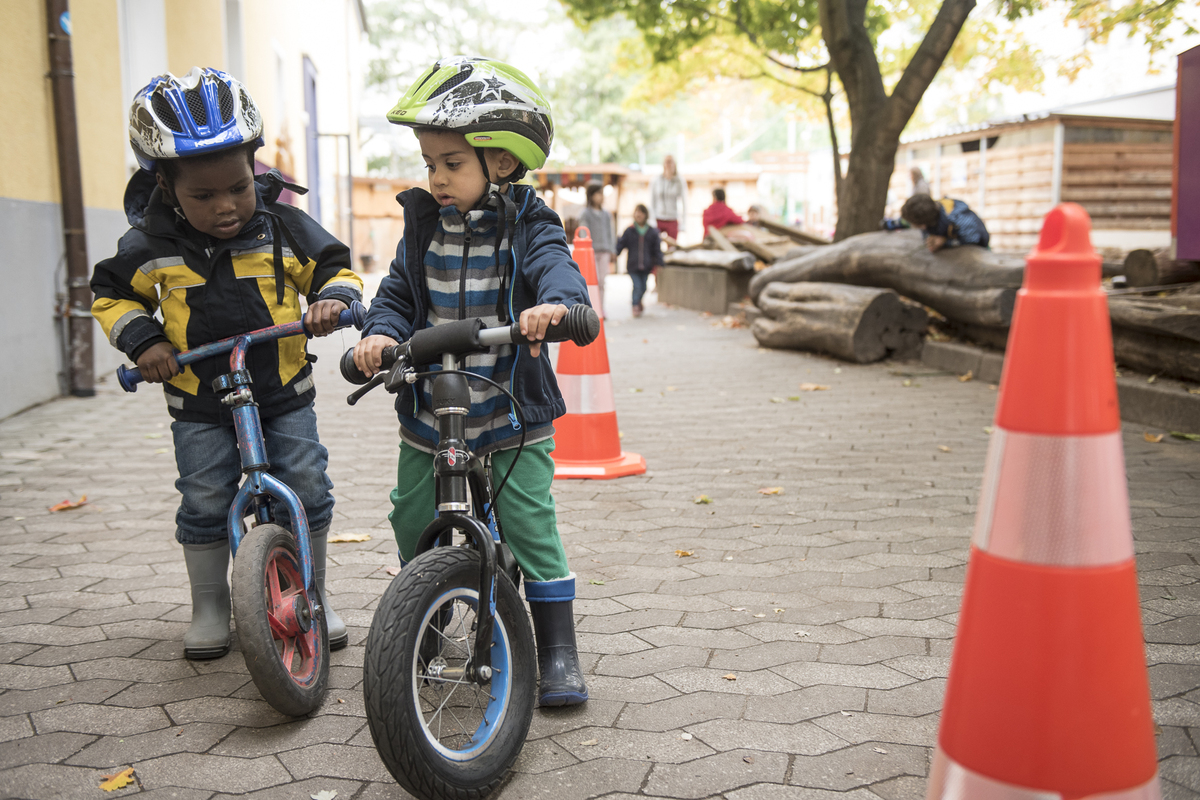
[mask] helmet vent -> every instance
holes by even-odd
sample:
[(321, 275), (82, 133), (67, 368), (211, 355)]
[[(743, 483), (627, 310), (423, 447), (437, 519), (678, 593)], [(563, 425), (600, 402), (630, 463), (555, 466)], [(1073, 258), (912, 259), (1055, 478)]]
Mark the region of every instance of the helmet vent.
[(171, 130), (176, 133), (183, 133), (183, 128), (178, 119), (172, 107), (165, 97), (158, 93), (154, 93), (151, 99), (152, 109), (159, 120)]
[(233, 94), (228, 85), (224, 82), (217, 82), (217, 91), (222, 125), (227, 124), (233, 119), (234, 113), (235, 102)]
[(207, 112), (201, 95), (199, 91), (192, 90), (184, 93), (187, 107), (197, 127), (208, 127)]
[(472, 67), (468, 67), (444, 82), (430, 94), (430, 98), (436, 97), (447, 92), (456, 87), (468, 79), (471, 75), (473, 71)]

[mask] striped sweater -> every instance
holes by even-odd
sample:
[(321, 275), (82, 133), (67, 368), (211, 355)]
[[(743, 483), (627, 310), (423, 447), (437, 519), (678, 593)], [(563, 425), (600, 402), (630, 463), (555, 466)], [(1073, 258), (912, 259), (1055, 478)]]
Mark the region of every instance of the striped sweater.
[[(501, 282), (496, 258), (497, 216), (493, 211), (472, 210), (463, 216), (454, 206), (441, 208), (438, 227), (424, 259), (424, 274), (430, 301), (425, 327), (462, 319), (479, 318), (489, 327), (500, 324), (497, 312)], [(471, 391), (471, 409), (467, 421), (467, 440), (469, 448), (478, 455), (515, 446), (521, 433), (510, 402), (500, 390), (484, 381), (471, 379), (469, 383)], [(422, 401), (415, 418), (402, 418), (401, 436), (408, 444), (427, 452), (433, 452), (438, 436), (432, 406), (431, 381), (422, 381)], [(491, 379), (509, 389), (518, 353), (516, 346), (504, 345), (485, 353), (468, 356), (464, 361), (466, 371)], [(530, 444), (553, 436), (553, 426), (546, 424), (526, 432), (526, 443)], [(503, 254), (502, 269), (508, 270), (508, 254)]]

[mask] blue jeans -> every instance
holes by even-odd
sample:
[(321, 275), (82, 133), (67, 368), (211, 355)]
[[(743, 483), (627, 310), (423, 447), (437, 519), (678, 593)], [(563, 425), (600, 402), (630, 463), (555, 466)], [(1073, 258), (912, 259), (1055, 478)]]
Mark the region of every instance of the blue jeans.
[(632, 305), (636, 306), (640, 305), (647, 288), (649, 273), (630, 271), (629, 274), (633, 284), (632, 297)]
[[(176, 486), (182, 496), (176, 519), (176, 538), (182, 544), (207, 544), (228, 538), (227, 521), (229, 510), (243, 478), (235, 428), (223, 425), (175, 420), (171, 427), (179, 476)], [(298, 496), (306, 511), (310, 530), (319, 531), (330, 526), (334, 502), (332, 484), (326, 473), (329, 453), (319, 442), (314, 408), (310, 405), (262, 422), (271, 474), (291, 488)], [(290, 520), (284, 506), (273, 503), (276, 522), (290, 528)]]

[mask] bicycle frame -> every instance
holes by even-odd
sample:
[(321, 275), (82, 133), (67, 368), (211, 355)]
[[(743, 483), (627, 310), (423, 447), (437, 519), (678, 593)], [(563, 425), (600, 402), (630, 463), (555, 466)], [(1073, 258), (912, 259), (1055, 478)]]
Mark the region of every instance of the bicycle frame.
[[(292, 532), (297, 542), (306, 594), (310, 603), (315, 603), (317, 596), (309, 528), (304, 507), (293, 490), (268, 472), (270, 468), (260, 414), (251, 389), (251, 377), (245, 365), (247, 351), (255, 345), (299, 335), (311, 337), (300, 320), (225, 338), (175, 355), (180, 368), (230, 351), (230, 372), (213, 381), (214, 391), (228, 391), (221, 402), (231, 407), (243, 472), (246, 476), (232, 503), (227, 520), (231, 554), (234, 558), (246, 531), (245, 519), (252, 505), (256, 523), (271, 522), (270, 500), (276, 500), (285, 506), (292, 521)], [(142, 379), (140, 369), (121, 366), (117, 371), (118, 383), (126, 392), (134, 392)], [(366, 309), (356, 302), (339, 316), (338, 327), (354, 326), (361, 329)]]

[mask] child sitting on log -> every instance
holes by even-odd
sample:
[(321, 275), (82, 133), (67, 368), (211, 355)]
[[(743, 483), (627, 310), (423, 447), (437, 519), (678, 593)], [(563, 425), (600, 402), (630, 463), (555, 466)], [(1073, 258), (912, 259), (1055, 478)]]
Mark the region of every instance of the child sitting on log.
[(949, 198), (937, 202), (926, 194), (915, 194), (906, 201), (901, 210), (901, 217), (913, 227), (922, 231), (927, 249), (933, 253), (945, 247), (971, 244), (987, 248), (989, 243), (989, 234), (982, 220), (963, 201)]

